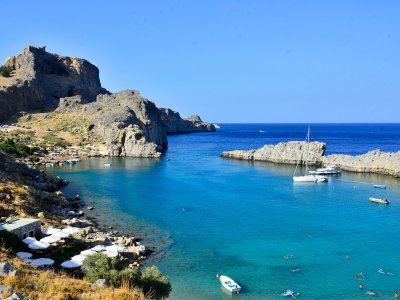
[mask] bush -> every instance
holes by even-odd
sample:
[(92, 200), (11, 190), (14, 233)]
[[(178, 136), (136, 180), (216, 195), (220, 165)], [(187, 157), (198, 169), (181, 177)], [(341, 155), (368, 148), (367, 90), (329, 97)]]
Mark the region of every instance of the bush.
[(6, 249), (9, 249), (15, 252), (26, 251), (30, 250), (29, 249), (26, 244), (23, 243), (19, 237), (15, 234), (11, 232), (5, 230), (1, 230), (3, 231), (0, 231), (0, 247), (2, 247)]
[(25, 157), (29, 154), (30, 150), (29, 148), (21, 144), (17, 143), (15, 143), (13, 139), (7, 139), (7, 140), (1, 143), (0, 144), (0, 150), (1, 150), (10, 154), (13, 154), (21, 157)]
[(171, 285), (168, 278), (161, 273), (156, 266), (152, 266), (144, 269), (141, 275), (141, 286), (145, 295), (149, 293), (154, 292), (156, 298), (168, 297), (171, 290)]
[(39, 162), (40, 160), (38, 156), (34, 155), (30, 155), (26, 158), (30, 161), (33, 162)]
[(42, 138), (48, 142), (52, 143), (56, 146), (64, 147), (70, 146), (70, 143), (69, 143), (65, 140), (64, 139), (54, 135), (55, 134), (48, 134), (42, 137)]
[(92, 255), (88, 255), (85, 259), (83, 263), (83, 267), (86, 272), (86, 277), (89, 282), (94, 282), (99, 279), (111, 279), (112, 275), (115, 282), (115, 272), (111, 272), (116, 270), (116, 259), (107, 257), (104, 253), (97, 253)]
[(120, 284), (129, 286), (130, 287), (139, 287), (141, 284), (141, 273), (139, 269), (131, 269), (127, 268), (119, 272), (119, 278)]
[(0, 75), (4, 77), (10, 77), (11, 73), (14, 69), (10, 67), (2, 66), (0, 68)]

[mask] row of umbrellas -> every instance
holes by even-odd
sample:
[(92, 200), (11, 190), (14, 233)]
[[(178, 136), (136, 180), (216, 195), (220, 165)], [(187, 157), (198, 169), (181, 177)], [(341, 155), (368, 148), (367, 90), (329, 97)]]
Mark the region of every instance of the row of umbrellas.
[(28, 237), (22, 240), (25, 244), (27, 244), (30, 249), (35, 250), (41, 250), (46, 249), (51, 246), (49, 245), (59, 241), (64, 238), (66, 238), (73, 234), (80, 232), (80, 228), (74, 227), (67, 227), (63, 229), (53, 228), (51, 227), (41, 232), (44, 233), (42, 234), (49, 235), (37, 241), (36, 238), (32, 237)]
[(17, 255), (19, 257), (32, 265), (41, 267), (44, 266), (49, 266), (54, 264), (54, 260), (48, 258), (44, 258), (32, 259), (31, 258), (33, 255), (31, 253), (27, 252), (18, 252)]
[(74, 268), (81, 267), (85, 258), (89, 255), (91, 255), (99, 252), (103, 253), (109, 257), (112, 258), (112, 257), (116, 257), (120, 254), (118, 253), (124, 250), (124, 247), (117, 245), (106, 246), (102, 245), (98, 245), (90, 249), (81, 251), (79, 255), (77, 255), (73, 256), (70, 260), (65, 261), (61, 264), (61, 268), (62, 267), (70, 269)]

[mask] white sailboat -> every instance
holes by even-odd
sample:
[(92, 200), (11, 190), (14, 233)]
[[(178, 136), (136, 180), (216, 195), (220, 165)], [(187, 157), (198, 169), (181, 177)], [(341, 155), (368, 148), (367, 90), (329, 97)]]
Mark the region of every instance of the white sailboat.
[(293, 181), (296, 182), (315, 182), (313, 183), (327, 181), (327, 177), (325, 176), (318, 175), (314, 174), (309, 174), (307, 161), (308, 162), (309, 147), (310, 131), (310, 127), (308, 127), (307, 136), (306, 135), (307, 153), (307, 157), (304, 161), (306, 170), (304, 175), (298, 176), (296, 176), (296, 172), (299, 164), (303, 161), (304, 152), (303, 150), (302, 156), (300, 160), (297, 164), (293, 175)]

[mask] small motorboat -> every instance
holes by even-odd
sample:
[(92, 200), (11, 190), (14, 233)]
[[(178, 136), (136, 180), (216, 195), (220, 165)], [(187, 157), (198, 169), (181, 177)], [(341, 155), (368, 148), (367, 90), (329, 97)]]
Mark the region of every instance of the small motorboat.
[(111, 167), (111, 164), (109, 163), (104, 163), (104, 166), (109, 167)]
[(369, 200), (374, 203), (383, 204), (388, 204), (390, 203), (388, 199), (384, 199), (371, 197), (370, 196)]
[(384, 185), (373, 185), (374, 188), (386, 189), (386, 186)]
[(235, 292), (239, 293), (241, 289), (241, 288), (235, 281), (228, 277), (223, 275), (222, 274), (219, 278), (219, 279), (221, 283), (224, 288), (231, 292)]
[(318, 168), (318, 169), (314, 171), (310, 171), (309, 173), (311, 174), (318, 175), (334, 175), (341, 174), (341, 168), (335, 165), (331, 165), (324, 168)]

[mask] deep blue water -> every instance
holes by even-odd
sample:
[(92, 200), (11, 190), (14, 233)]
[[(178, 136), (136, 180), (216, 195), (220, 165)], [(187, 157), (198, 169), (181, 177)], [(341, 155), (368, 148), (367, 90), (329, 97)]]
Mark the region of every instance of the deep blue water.
[[(322, 184), (294, 184), (292, 180), (293, 166), (222, 159), (217, 155), (224, 150), (257, 148), (265, 144), (291, 140), (304, 140), (308, 124), (223, 124), (217, 133), (203, 133), (169, 136), (169, 151), (160, 160), (125, 158), (96, 158), (86, 159), (74, 166), (58, 168), (53, 171), (71, 181), (65, 192), (81, 194), (87, 202), (95, 202), (94, 214), (103, 222), (114, 225), (119, 230), (137, 232), (147, 245), (155, 246), (157, 250), (151, 261), (170, 277), (173, 287), (171, 299), (279, 299), (282, 291), (290, 289), (301, 293), (298, 299), (364, 299), (370, 297), (357, 287), (361, 283), (355, 280), (355, 275), (362, 271), (365, 275), (365, 287), (379, 292), (379, 299), (392, 299), (394, 291), (400, 290), (400, 180), (387, 176), (345, 173)], [(311, 124), (312, 139), (327, 142), (327, 153), (361, 154), (374, 149), (389, 151), (400, 151), (400, 124)], [(216, 272), (235, 278), (243, 288), (242, 294), (231, 296), (222, 289), (215, 278)], [(375, 205), (368, 202), (369, 196), (388, 197), (393, 203), (388, 206)], [(373, 189), (372, 184), (385, 184), (388, 188), (384, 190)], [(377, 271), (381, 269), (394, 275), (383, 275)], [(112, 168), (104, 167), (104, 162), (112, 162)], [(294, 255), (289, 259), (283, 259), (287, 255)]]

